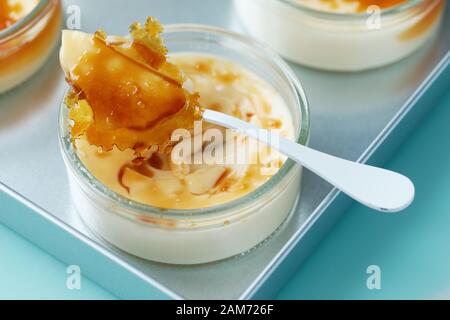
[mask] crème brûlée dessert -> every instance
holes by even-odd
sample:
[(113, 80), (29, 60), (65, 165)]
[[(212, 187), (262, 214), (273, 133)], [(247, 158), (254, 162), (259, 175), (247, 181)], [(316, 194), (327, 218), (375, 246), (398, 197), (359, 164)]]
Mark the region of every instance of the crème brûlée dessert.
[(245, 27), (256, 37), (267, 43), (288, 59), (310, 67), (335, 71), (360, 71), (388, 65), (408, 56), (424, 45), (437, 31), (441, 21), (445, 5), (444, 0), (424, 0), (420, 1), (396, 0), (269, 0), (242, 1), (235, 0), (235, 7)]
[[(199, 54), (175, 54), (165, 61), (165, 50), (160, 42), (153, 48), (159, 27), (157, 22), (150, 20), (144, 28), (134, 24), (132, 30), (133, 40), (108, 37), (100, 32), (94, 35), (73, 31), (64, 31), (61, 53), (61, 62), (72, 89), (66, 100), (71, 110), (69, 116), (74, 122), (71, 132), (79, 158), (94, 176), (112, 190), (135, 201), (161, 208), (180, 209), (197, 209), (219, 205), (239, 198), (261, 186), (282, 166), (284, 161), (279, 154), (267, 148), (252, 148), (246, 145), (257, 143), (242, 135), (228, 135), (224, 128), (200, 122), (195, 126), (194, 122), (201, 120), (201, 106), (232, 115), (266, 129), (275, 129), (285, 136), (294, 138), (294, 129), (287, 110), (278, 94), (265, 82), (236, 64), (221, 58)], [(236, 147), (252, 153), (247, 159), (255, 159), (253, 163), (232, 163), (238, 158), (233, 156), (233, 161), (226, 161), (227, 153), (236, 152)], [(207, 149), (224, 156), (215, 164), (205, 164), (203, 157)], [(190, 129), (190, 137), (182, 137), (181, 141), (171, 141), (172, 132), (181, 128)], [(206, 141), (205, 136), (210, 131), (224, 138), (220, 141)], [(184, 150), (187, 154), (182, 161), (174, 161)], [(191, 93), (183, 86), (190, 86)], [(192, 161), (200, 156), (200, 161)]]
[(22, 83), (35, 73), (45, 62), (55, 47), (58, 40), (61, 22), (61, 5), (59, 0), (51, 0), (46, 3), (42, 3), (38, 0), (0, 0), (0, 93), (7, 91)]
[[(92, 35), (77, 31), (64, 31), (60, 56), (61, 64), (71, 88), (65, 99), (66, 112), (63, 121), (67, 121), (69, 128), (68, 140), (74, 157), (90, 180), (97, 181), (119, 203), (103, 207), (104, 198), (95, 200), (86, 194), (86, 186), (68, 169), (72, 194), (79, 213), (91, 228), (116, 246), (144, 258), (162, 262), (185, 264), (208, 262), (228, 257), (250, 249), (273, 233), (287, 217), (299, 193), (300, 168), (287, 181), (295, 185), (278, 201), (276, 196), (248, 208), (233, 209), (232, 203), (254, 193), (269, 182), (284, 166), (286, 159), (277, 152), (243, 135), (202, 121), (202, 110), (210, 109), (232, 115), (265, 129), (275, 130), (282, 136), (293, 139), (297, 133), (292, 115), (283, 98), (270, 84), (238, 63), (218, 55), (187, 51), (169, 54), (161, 38), (162, 26), (150, 17), (144, 25), (136, 23), (131, 26), (130, 37), (109, 36), (102, 30)], [(121, 220), (115, 209), (124, 198), (143, 209), (133, 214), (137, 221)], [(220, 238), (233, 236), (238, 229), (247, 234), (239, 245), (225, 245)], [(210, 214), (201, 215), (211, 209), (219, 218), (219, 229), (206, 232), (204, 223), (213, 226)], [(259, 207), (260, 218), (266, 220), (257, 228), (253, 216), (237, 223), (235, 219), (249, 215)], [(72, 157), (65, 156), (66, 164), (71, 168)], [(170, 214), (173, 210), (182, 216), (177, 218)], [(182, 248), (190, 243), (189, 251)], [(283, 208), (274, 209), (281, 202)]]

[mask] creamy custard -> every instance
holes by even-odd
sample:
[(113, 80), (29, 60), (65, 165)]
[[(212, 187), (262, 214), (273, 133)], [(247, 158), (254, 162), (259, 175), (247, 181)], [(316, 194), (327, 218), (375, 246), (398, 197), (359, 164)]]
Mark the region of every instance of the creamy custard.
[[(121, 151), (116, 147), (110, 151), (105, 151), (101, 148), (88, 143), (85, 136), (77, 139), (76, 144), (78, 156), (90, 172), (100, 181), (112, 190), (135, 201), (160, 208), (183, 209), (205, 208), (222, 204), (242, 197), (261, 186), (271, 178), (285, 162), (279, 154), (261, 146), (255, 149), (248, 145), (257, 143), (243, 136), (237, 136), (234, 143), (255, 153), (247, 159), (256, 159), (255, 163), (247, 164), (243, 163), (235, 164), (230, 163), (213, 165), (201, 164), (174, 164), (171, 155), (151, 149), (143, 156), (137, 156), (134, 150), (129, 149)], [(276, 130), (285, 137), (294, 138), (294, 130), (292, 121), (283, 100), (277, 92), (264, 81), (235, 63), (217, 57), (195, 54), (179, 54), (171, 57), (170, 61), (183, 70), (193, 91), (200, 93), (200, 104), (207, 108), (233, 115), (263, 128)], [(207, 132), (215, 127), (225, 134), (225, 129), (203, 123), (201, 132)], [(230, 141), (224, 141), (223, 146), (224, 155), (229, 149)], [(197, 153), (203, 151), (211, 144), (203, 143), (200, 150), (192, 150)], [(193, 146), (195, 136), (191, 138)], [(222, 145), (216, 149), (222, 149)]]

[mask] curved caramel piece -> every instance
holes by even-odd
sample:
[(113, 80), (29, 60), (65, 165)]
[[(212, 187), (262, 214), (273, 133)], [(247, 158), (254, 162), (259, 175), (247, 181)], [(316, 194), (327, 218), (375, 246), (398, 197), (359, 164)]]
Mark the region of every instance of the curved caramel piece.
[(187, 92), (183, 87), (183, 77), (181, 71), (175, 66), (166, 61), (167, 51), (160, 37), (163, 28), (156, 20), (149, 18), (143, 28), (138, 22), (131, 26), (132, 40), (121, 37), (108, 37), (100, 30), (94, 36), (75, 31), (64, 31), (60, 59), (68, 81), (73, 89), (66, 102), (70, 110), (69, 117), (73, 120), (72, 135), (73, 139), (85, 134), (90, 143), (110, 151), (115, 145), (121, 150), (131, 148), (137, 151), (148, 149), (151, 145), (159, 145), (167, 143), (174, 129), (193, 127), (194, 121), (201, 118), (201, 112), (198, 102), (198, 95)]

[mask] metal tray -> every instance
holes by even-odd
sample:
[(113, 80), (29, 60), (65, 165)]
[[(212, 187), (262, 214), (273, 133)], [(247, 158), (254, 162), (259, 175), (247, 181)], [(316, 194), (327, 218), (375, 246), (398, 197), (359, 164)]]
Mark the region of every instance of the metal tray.
[[(0, 191), (0, 203), (11, 205), (15, 210), (8, 213), (4, 207), (0, 207), (0, 221), (67, 263), (79, 265), (84, 274), (122, 298), (171, 298), (204, 299), (271, 298), (295, 270), (327, 231), (351, 203), (349, 199), (309, 172), (305, 173), (302, 198), (289, 224), (285, 225), (272, 239), (247, 255), (212, 264), (189, 267), (172, 266), (144, 261), (113, 248), (89, 232), (75, 213), (69, 194), (65, 170), (59, 151), (57, 135), (57, 117), (65, 86), (55, 53), (41, 72), (20, 88), (0, 97)], [(381, 165), (447, 89), (450, 78), (450, 10), (448, 6), (443, 28), (438, 37), (412, 56), (392, 66), (373, 71), (353, 74), (331, 73), (293, 66), (304, 85), (310, 101), (312, 121), (311, 147), (353, 160)], [(66, 7), (77, 4), (81, 9), (82, 30), (93, 32), (100, 26), (111, 33), (124, 33), (130, 21), (144, 20), (147, 15), (157, 16), (163, 23), (198, 23), (209, 24), (244, 32), (236, 18), (230, 0), (192, 0), (188, 1), (166, 0), (94, 0), (63, 1)]]

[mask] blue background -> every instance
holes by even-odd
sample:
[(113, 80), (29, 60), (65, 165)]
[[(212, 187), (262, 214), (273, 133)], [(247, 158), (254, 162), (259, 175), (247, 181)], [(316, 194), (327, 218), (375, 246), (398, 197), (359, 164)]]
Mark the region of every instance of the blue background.
[[(322, 242), (313, 254), (277, 296), (281, 299), (381, 299), (450, 299), (450, 103), (450, 93), (438, 106), (432, 106), (432, 111), (398, 151), (386, 167), (408, 175), (416, 183), (417, 195), (415, 203), (407, 210), (399, 214), (380, 214), (355, 204)], [(82, 279), (82, 289), (71, 291), (66, 288), (67, 266), (21, 237), (16, 233), (0, 224), (0, 299), (117, 299), (113, 295), (86, 278)], [(366, 270), (371, 264), (381, 267), (381, 290), (369, 290), (366, 285), (367, 275)], [(0, 210), (13, 213), (14, 200), (0, 200)]]

